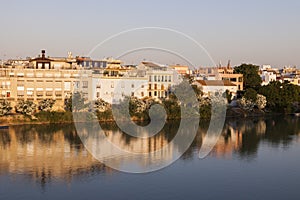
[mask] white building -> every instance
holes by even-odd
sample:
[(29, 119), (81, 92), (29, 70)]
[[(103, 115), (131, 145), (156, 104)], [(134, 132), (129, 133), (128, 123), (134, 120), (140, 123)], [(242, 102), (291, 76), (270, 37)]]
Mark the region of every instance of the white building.
[(146, 76), (139, 76), (136, 74), (132, 73), (128, 73), (121, 77), (109, 76), (98, 76), (94, 75), (92, 79), (93, 90), (92, 93), (92, 97), (94, 100), (100, 98), (109, 103), (114, 104), (119, 103), (123, 100), (125, 96), (134, 96), (138, 98), (143, 98), (147, 96), (147, 89), (148, 81)]
[(182, 82), (182, 78), (180, 74), (174, 69), (170, 67), (166, 66), (163, 66), (155, 63), (149, 62), (142, 62), (138, 67), (139, 70), (145, 70), (148, 81), (148, 96), (154, 98), (163, 98), (167, 97), (171, 88), (172, 87), (181, 83)]
[(263, 71), (261, 75), (262, 83), (262, 85), (268, 85), (270, 82), (275, 81), (276, 81), (276, 76), (277, 78), (276, 74), (272, 73), (274, 72)]
[(172, 86), (179, 84), (182, 80), (181, 75), (176, 72), (176, 70), (169, 67), (156, 64), (149, 62), (143, 62), (135, 68), (127, 69), (122, 68), (121, 66), (110, 69), (105, 73), (97, 74), (93, 74), (92, 81), (92, 99), (95, 100), (100, 98), (109, 103), (116, 104), (123, 100), (125, 96), (133, 96), (139, 98), (151, 97), (156, 99), (161, 98), (167, 97)]
[(231, 96), (235, 96), (238, 90), (238, 86), (229, 81), (225, 80), (198, 80), (193, 83), (194, 85), (198, 85), (196, 86), (201, 89), (204, 94), (204, 96), (210, 96), (215, 94), (216, 93), (223, 93), (227, 90), (233, 95)]

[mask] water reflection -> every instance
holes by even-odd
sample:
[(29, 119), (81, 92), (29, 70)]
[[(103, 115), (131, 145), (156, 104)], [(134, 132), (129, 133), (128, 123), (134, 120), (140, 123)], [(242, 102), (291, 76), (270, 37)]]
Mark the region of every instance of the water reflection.
[[(88, 176), (97, 173), (113, 173), (113, 170), (96, 160), (84, 147), (73, 125), (24, 125), (22, 126), (12, 126), (7, 130), (0, 130), (0, 176), (5, 175), (26, 175), (39, 182), (43, 185), (49, 182), (53, 179), (60, 179), (69, 182), (76, 176)], [(300, 122), (298, 117), (283, 117), (278, 117), (255, 119), (231, 119), (226, 121), (223, 132), (210, 156), (230, 159), (235, 155), (242, 159), (250, 159), (257, 156), (259, 146), (263, 143), (275, 148), (281, 147), (286, 148), (294, 142), (298, 142), (298, 136), (300, 133)], [(116, 125), (111, 123), (101, 124), (107, 138), (113, 143), (125, 149), (132, 150), (138, 152), (151, 152), (163, 147), (173, 139), (178, 129), (179, 122), (168, 122), (160, 133), (149, 139), (138, 140), (121, 132)], [(181, 159), (187, 160), (192, 159), (198, 159), (198, 152), (201, 147), (203, 138), (206, 134), (208, 123), (201, 123), (199, 128), (198, 133), (191, 146), (183, 155)], [(183, 152), (179, 144), (174, 143), (169, 154), (158, 154), (156, 159), (168, 159), (173, 156), (173, 152)], [(141, 159), (138, 165), (142, 167), (149, 164), (146, 160)], [(114, 161), (122, 164), (123, 155), (118, 155)], [(96, 145), (102, 144), (97, 141)], [(187, 135), (190, 130), (186, 130)], [(100, 146), (102, 149), (106, 146)]]
[(104, 165), (103, 165), (97, 161), (86, 151), (77, 135), (73, 126), (51, 125), (24, 125), (22, 126), (13, 126), (6, 130), (0, 130), (0, 174), (17, 174), (28, 175), (42, 184), (42, 185), (56, 178), (70, 181), (75, 174), (92, 173), (95, 169), (100, 170), (107, 170)]

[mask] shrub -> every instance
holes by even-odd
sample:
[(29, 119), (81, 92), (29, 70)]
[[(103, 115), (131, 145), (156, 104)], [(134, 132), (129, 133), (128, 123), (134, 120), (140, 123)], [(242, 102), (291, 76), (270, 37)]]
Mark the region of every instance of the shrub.
[(20, 114), (31, 116), (35, 113), (37, 105), (33, 103), (35, 102), (30, 101), (26, 100), (28, 101), (21, 100), (20, 102), (19, 100), (16, 106), (16, 108), (15, 108), (17, 113), (22, 113)]
[(261, 110), (265, 108), (267, 104), (267, 102), (266, 97), (260, 94), (257, 94), (256, 103), (257, 107)]
[(97, 112), (104, 112), (110, 109), (111, 107), (111, 105), (103, 100), (104, 99), (99, 98), (101, 99), (97, 99), (94, 103), (94, 107)]
[(38, 105), (38, 109), (41, 111), (51, 111), (52, 108), (55, 103), (55, 100), (51, 99), (45, 99), (41, 101), (40, 101)]
[(2, 99), (4, 100), (0, 100), (0, 116), (3, 116), (9, 114), (12, 109), (10, 102), (7, 102), (9, 101)]

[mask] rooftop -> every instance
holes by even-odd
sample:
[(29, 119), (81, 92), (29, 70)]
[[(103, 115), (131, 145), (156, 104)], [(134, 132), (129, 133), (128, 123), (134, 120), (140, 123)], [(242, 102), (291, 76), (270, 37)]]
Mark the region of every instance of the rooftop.
[(231, 82), (227, 80), (197, 80), (197, 82), (203, 86), (237, 86)]

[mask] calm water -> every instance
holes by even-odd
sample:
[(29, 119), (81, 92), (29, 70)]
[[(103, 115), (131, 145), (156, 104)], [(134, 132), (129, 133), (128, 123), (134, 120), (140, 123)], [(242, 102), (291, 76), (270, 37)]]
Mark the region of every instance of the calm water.
[[(37, 125), (13, 126), (6, 130), (0, 130), (0, 199), (300, 199), (300, 118), (282, 116), (269, 118), (241, 120), (228, 120), (225, 125), (223, 133), (213, 151), (209, 156), (202, 160), (198, 159), (198, 153), (207, 129), (207, 124), (201, 124), (198, 134), (189, 150), (178, 160), (170, 166), (155, 172), (144, 174), (130, 174), (116, 171), (95, 160), (83, 146), (72, 125)], [(159, 136), (153, 138), (143, 150), (147, 151), (171, 140), (176, 132), (177, 122), (168, 122)], [(105, 130), (120, 144), (128, 148), (138, 145), (134, 139), (121, 134), (113, 124), (104, 124)], [(141, 160), (141, 166), (146, 163)]]

